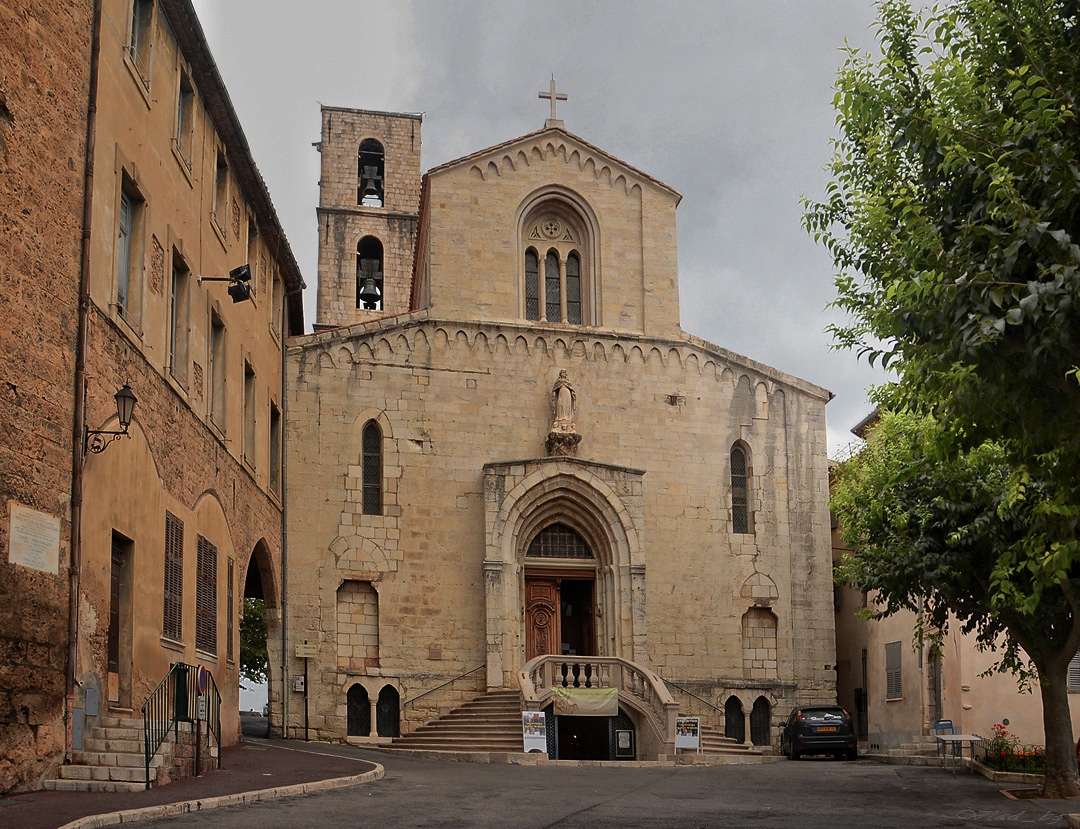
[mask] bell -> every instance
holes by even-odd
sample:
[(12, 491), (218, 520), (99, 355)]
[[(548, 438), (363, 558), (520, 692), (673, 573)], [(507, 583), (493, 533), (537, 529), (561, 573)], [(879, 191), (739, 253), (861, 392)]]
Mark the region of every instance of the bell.
[(381, 294), (377, 286), (373, 277), (367, 276), (364, 280), (359, 297), (365, 308), (373, 309), (381, 298)]
[(362, 206), (382, 206), (382, 200), (373, 180), (369, 180), (363, 191), (361, 202)]

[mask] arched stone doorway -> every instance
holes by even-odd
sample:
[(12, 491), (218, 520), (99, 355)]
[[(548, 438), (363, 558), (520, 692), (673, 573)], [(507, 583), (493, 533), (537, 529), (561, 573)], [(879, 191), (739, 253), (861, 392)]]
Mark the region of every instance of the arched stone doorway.
[(281, 623), (281, 611), (275, 563), (266, 540), (260, 538), (252, 551), (247, 563), (243, 584), (240, 637), (251, 636), (253, 631), (244, 627), (245, 623), (256, 626), (256, 636), (265, 649), (267, 659), (266, 674), (268, 701), (268, 735), (280, 736), (282, 732), (279, 688), (276, 683), (280, 681), (281, 649), (280, 633)]
[[(489, 688), (511, 687), (530, 652), (581, 647), (592, 655), (617, 656), (643, 664), (647, 659), (646, 648), (644, 551), (640, 531), (643, 513), (642, 471), (562, 457), (524, 462), (489, 464), (484, 467), (486, 506), (485, 586), (487, 641), (487, 683)], [(566, 556), (529, 555), (535, 541), (553, 532), (570, 539), (576, 553)], [(585, 623), (562, 627), (567, 610)], [(547, 624), (546, 643), (538, 646), (539, 622)], [(561, 634), (573, 630), (575, 646)], [(528, 619), (530, 607), (537, 611)]]

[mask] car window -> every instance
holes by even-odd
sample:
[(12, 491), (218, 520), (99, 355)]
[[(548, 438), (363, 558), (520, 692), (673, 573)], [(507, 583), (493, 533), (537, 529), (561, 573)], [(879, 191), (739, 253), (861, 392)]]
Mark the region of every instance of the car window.
[(843, 720), (843, 712), (839, 709), (803, 709), (803, 719), (828, 720)]

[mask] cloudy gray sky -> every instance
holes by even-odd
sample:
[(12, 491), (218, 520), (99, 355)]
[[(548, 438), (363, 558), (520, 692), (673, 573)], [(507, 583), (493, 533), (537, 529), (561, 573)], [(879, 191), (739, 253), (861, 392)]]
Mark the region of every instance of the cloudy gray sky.
[(412, 0), (194, 0), (214, 55), (308, 285), (306, 326), (315, 321), (316, 234), (319, 104), (424, 113), (422, 159), (424, 169), (543, 127), (550, 105), (537, 97), (552, 75), (569, 98), (558, 110), (568, 130), (656, 177), (684, 195), (678, 211), (681, 325), (690, 333), (831, 389), (837, 396), (828, 406), (830, 455), (851, 441), (848, 430), (869, 411), (864, 389), (883, 378), (849, 352), (832, 352), (825, 326), (841, 316), (825, 308), (833, 296), (831, 262), (801, 228), (799, 197), (821, 195), (834, 127), (833, 84), (844, 44), (872, 48), (874, 11), (871, 0), (672, 0), (664, 4), (634, 0)]

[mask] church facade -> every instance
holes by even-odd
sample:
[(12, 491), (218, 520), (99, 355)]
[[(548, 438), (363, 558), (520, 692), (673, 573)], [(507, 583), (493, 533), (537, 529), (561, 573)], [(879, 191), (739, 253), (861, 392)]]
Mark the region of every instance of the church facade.
[(361, 742), (396, 738), (485, 690), (515, 689), (528, 711), (551, 706), (554, 685), (618, 690), (617, 720), (635, 731), (638, 760), (672, 754), (675, 711), (697, 715), (742, 742), (769, 746), (792, 704), (836, 699), (825, 420), (828, 391), (686, 333), (681, 329), (676, 244), (677, 191), (572, 134), (553, 116), (541, 130), (420, 173), (420, 117), (324, 107), (322, 115), (318, 314), (314, 334), (290, 340), (287, 358), (287, 538), (285, 669), (292, 682), (273, 706), (288, 735)]

